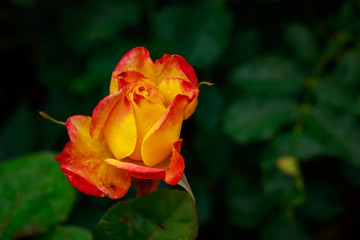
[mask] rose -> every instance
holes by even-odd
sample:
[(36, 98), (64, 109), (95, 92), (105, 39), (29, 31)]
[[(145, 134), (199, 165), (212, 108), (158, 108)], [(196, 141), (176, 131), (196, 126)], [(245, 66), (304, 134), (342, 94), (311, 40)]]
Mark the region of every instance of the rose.
[(153, 62), (145, 48), (137, 47), (125, 54), (116, 67), (112, 75), (110, 86), (110, 94), (100, 101), (93, 111), (92, 117), (80, 115), (72, 116), (67, 120), (66, 125), (70, 139), (61, 154), (56, 157), (69, 182), (76, 188), (86, 194), (97, 196), (107, 196), (111, 198), (120, 198), (126, 194), (131, 184), (131, 177), (142, 179), (161, 179), (172, 185), (179, 183), (184, 171), (184, 161), (180, 153), (182, 141), (179, 137), (183, 120), (188, 118), (194, 111), (197, 104), (198, 88), (198, 82), (194, 70), (182, 56), (165, 54), (161, 59)]

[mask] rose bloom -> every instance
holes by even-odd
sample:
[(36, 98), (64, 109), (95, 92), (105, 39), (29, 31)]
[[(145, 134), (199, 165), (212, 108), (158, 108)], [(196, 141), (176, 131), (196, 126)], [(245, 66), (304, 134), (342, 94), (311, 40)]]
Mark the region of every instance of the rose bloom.
[(154, 62), (150, 59), (149, 52), (143, 47), (137, 47), (125, 54), (116, 67), (112, 74), (109, 95), (102, 99), (94, 109), (91, 117), (79, 115), (68, 118), (66, 125), (70, 139), (61, 154), (56, 157), (69, 182), (76, 188), (86, 194), (97, 196), (107, 196), (114, 199), (120, 198), (126, 194), (131, 184), (131, 178), (162, 180), (171, 185), (178, 184), (184, 172), (184, 161), (180, 153), (182, 141), (179, 137), (183, 120), (191, 116), (197, 104), (198, 88), (198, 83), (196, 75), (193, 69), (182, 56), (165, 54), (162, 58)]

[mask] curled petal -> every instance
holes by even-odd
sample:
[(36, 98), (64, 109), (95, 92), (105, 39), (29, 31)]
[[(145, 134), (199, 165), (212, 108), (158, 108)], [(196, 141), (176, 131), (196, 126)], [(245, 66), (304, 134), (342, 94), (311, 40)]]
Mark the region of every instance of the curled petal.
[(90, 133), (92, 137), (96, 140), (102, 140), (103, 138), (102, 129), (107, 119), (109, 114), (112, 110), (113, 108), (120, 99), (122, 96), (122, 92), (114, 92), (114, 93), (107, 96), (100, 101), (93, 111), (92, 116), (92, 122), (90, 126)]
[(179, 137), (183, 119), (185, 109), (191, 101), (188, 96), (182, 95), (177, 95), (171, 105), (167, 109), (163, 115), (159, 120), (149, 131), (146, 135), (142, 144), (141, 153), (145, 165), (151, 167), (156, 165), (166, 158), (171, 153), (173, 144), (180, 139)]
[(125, 94), (121, 94), (123, 95), (113, 108), (108, 117), (103, 127), (103, 133), (107, 144), (109, 148), (113, 154), (117, 159), (121, 159), (126, 157), (130, 155), (134, 150), (136, 145), (137, 136), (137, 132), (135, 119), (134, 112), (132, 106), (130, 102), (125, 96)]
[[(196, 86), (197, 86), (197, 79), (194, 71), (191, 66), (187, 63), (185, 59), (180, 56), (176, 55), (165, 54), (163, 57), (156, 61), (155, 64), (157, 68), (158, 73), (151, 78), (156, 84), (158, 84), (163, 80), (169, 78), (178, 78), (183, 79), (192, 83)], [(192, 68), (192, 73), (191, 71)], [(188, 78), (190, 77), (191, 79)]]
[(130, 176), (141, 179), (165, 179), (165, 175), (166, 171), (165, 168), (161, 168), (160, 166), (154, 167), (147, 167), (146, 165), (139, 161), (133, 161), (129, 159), (124, 159), (120, 160), (109, 158), (105, 160), (106, 163), (112, 166), (122, 170), (128, 173)]
[(159, 83), (158, 87), (160, 91), (164, 97), (165, 101), (164, 102), (165, 106), (169, 106), (173, 101), (177, 95), (185, 95), (189, 97), (192, 101), (186, 109), (184, 113), (184, 119), (187, 119), (194, 112), (197, 105), (197, 97), (199, 93), (199, 90), (190, 82), (183, 79), (175, 78), (168, 78), (166, 79), (165, 79)]
[(172, 147), (172, 153), (169, 159), (165, 160), (153, 167), (149, 167), (141, 162), (137, 161), (133, 161), (129, 159), (125, 159), (119, 160), (111, 158), (106, 159), (105, 162), (111, 166), (119, 169), (126, 172), (131, 176), (136, 178), (143, 179), (163, 180), (167, 183), (173, 185), (178, 184), (183, 174), (185, 166), (183, 158), (180, 154), (182, 139), (176, 141)]
[[(116, 86), (118, 87), (115, 92), (120, 90), (124, 88), (126, 86), (128, 86), (134, 83), (138, 83), (149, 84), (155, 86), (156, 86), (151, 80), (147, 78), (139, 72), (133, 71), (124, 71), (115, 76), (112, 77), (112, 81), (117, 81), (117, 85)], [(127, 88), (126, 91), (131, 91), (131, 87), (129, 88)]]
[(172, 154), (170, 164), (166, 170), (166, 173), (165, 182), (172, 185), (179, 184), (177, 183), (181, 180), (185, 167), (185, 165), (184, 160), (180, 153), (181, 147), (183, 140), (181, 139), (174, 143), (172, 150)]
[(60, 155), (56, 156), (56, 159), (60, 164), (62, 170), (71, 184), (76, 188), (86, 194), (97, 196), (107, 196), (114, 199), (120, 198), (126, 194), (131, 183), (131, 177), (125, 172), (115, 168), (113, 168), (105, 163), (104, 159), (113, 156), (104, 141), (96, 141), (91, 138), (90, 131), (91, 118), (86, 116), (79, 115), (69, 118), (66, 124), (70, 138), (70, 141), (69, 141)]
[(181, 56), (177, 55), (173, 55), (176, 59), (180, 67), (190, 81), (191, 82), (197, 87), (198, 87), (198, 80), (194, 70), (188, 62)]

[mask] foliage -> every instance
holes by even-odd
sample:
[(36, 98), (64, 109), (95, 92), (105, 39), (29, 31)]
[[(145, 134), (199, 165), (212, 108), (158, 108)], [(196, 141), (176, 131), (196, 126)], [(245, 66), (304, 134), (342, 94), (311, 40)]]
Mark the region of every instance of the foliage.
[(130, 200), (116, 204), (105, 213), (95, 230), (94, 235), (94, 239), (172, 239), (195, 239), (197, 231), (196, 213), (193, 202), (189, 194), (183, 191), (160, 190), (144, 197)]
[[(360, 39), (359, 16), (360, 4), (359, 0), (333, 1), (250, 1), (222, 0), (172, 1), (142, 0), (73, 1), (7, 0), (0, 3), (2, 33), (0, 49), (4, 59), (0, 95), (3, 106), (0, 133), (0, 179), (0, 186), (8, 194), (0, 194), (0, 232), (5, 238), (40, 233), (31, 238), (47, 237), (61, 240), (61, 234), (79, 234), (84, 236), (75, 239), (88, 239), (88, 232), (80, 227), (99, 233), (109, 212), (100, 220), (103, 213), (116, 202), (105, 198), (97, 199), (79, 194), (75, 196), (50, 153), (30, 154), (35, 151), (49, 150), (60, 151), (67, 141), (65, 129), (40, 118), (35, 111), (42, 110), (62, 121), (74, 114), (90, 115), (98, 100), (107, 95), (111, 72), (122, 55), (135, 46), (146, 46), (155, 60), (166, 53), (183, 55), (194, 68), (200, 81), (214, 82), (214, 87), (201, 86), (198, 106), (194, 116), (184, 123), (182, 135), (185, 140), (181, 150), (186, 164), (186, 175), (195, 196), (199, 223), (198, 239), (232, 239), (236, 236), (246, 239), (346, 239), (357, 232), (356, 222), (359, 210), (360, 191)], [(9, 213), (9, 207), (24, 194), (18, 207), (4, 233), (4, 216)], [(128, 200), (111, 208), (127, 208), (137, 200)], [(59, 204), (60, 213), (51, 208), (52, 204)], [(39, 207), (32, 222), (27, 218)], [(35, 191), (26, 192), (32, 183)], [(64, 200), (68, 201), (67, 209), (62, 205)], [(62, 193), (52, 191), (59, 188)]]

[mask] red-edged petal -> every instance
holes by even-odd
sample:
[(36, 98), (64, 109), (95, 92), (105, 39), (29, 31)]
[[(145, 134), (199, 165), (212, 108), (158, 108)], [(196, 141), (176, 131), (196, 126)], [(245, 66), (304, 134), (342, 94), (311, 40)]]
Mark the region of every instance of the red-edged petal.
[[(158, 67), (156, 75), (151, 78), (156, 84), (158, 84), (163, 80), (169, 78), (178, 78), (183, 79), (187, 81), (192, 82), (184, 71), (181, 66), (185, 66), (183, 62), (179, 63), (180, 56), (176, 55), (165, 54), (163, 57), (156, 61), (155, 64)], [(185, 68), (186, 71), (190, 72), (189, 69)], [(196, 79), (196, 84), (194, 85), (197, 85), (197, 81)]]
[(103, 138), (102, 129), (108, 117), (108, 116), (116, 104), (120, 99), (122, 96), (122, 91), (118, 91), (107, 96), (100, 101), (93, 111), (92, 116), (92, 122), (90, 126), (90, 133), (92, 137), (96, 140), (102, 140)]
[(159, 83), (158, 87), (160, 91), (164, 97), (165, 101), (164, 102), (165, 106), (169, 106), (173, 101), (177, 95), (185, 95), (189, 97), (192, 101), (186, 109), (184, 113), (184, 119), (186, 119), (192, 115), (197, 105), (197, 97), (199, 93), (199, 91), (197, 87), (196, 87), (190, 82), (183, 79), (175, 78), (168, 78), (166, 79), (165, 79)]
[(86, 194), (97, 196), (107, 196), (114, 199), (120, 198), (125, 195), (129, 188), (131, 183), (131, 177), (125, 172), (112, 167), (105, 163), (104, 159), (113, 156), (107, 147), (105, 141), (96, 141), (91, 138), (90, 131), (91, 118), (86, 116), (78, 115), (69, 118), (66, 124), (70, 138), (70, 141), (69, 141), (60, 155), (56, 156), (56, 159), (60, 164), (62, 170), (70, 182), (73, 186)]
[(79, 175), (75, 173), (64, 167), (61, 167), (62, 172), (63, 172), (71, 185), (78, 190), (84, 193), (84, 194), (91, 195), (98, 197), (104, 197), (105, 195), (101, 190), (92, 183), (87, 180)]
[(155, 166), (169, 156), (172, 150), (172, 147), (175, 142), (179, 140), (179, 137), (183, 119), (185, 109), (191, 101), (188, 96), (182, 95), (177, 95), (171, 105), (167, 109), (163, 116), (159, 120), (149, 131), (146, 135), (143, 142), (141, 150), (141, 154), (143, 159), (144, 164), (150, 167)]
[(181, 56), (177, 55), (173, 55), (174, 59), (175, 57), (179, 65), (182, 70), (186, 75), (189, 80), (197, 87), (198, 87), (198, 80), (196, 74), (194, 70), (188, 62)]
[(138, 72), (147, 77), (151, 77), (146, 74), (143, 73), (148, 73), (153, 71), (153, 62), (146, 48), (142, 47), (136, 47), (125, 54), (121, 59), (114, 70), (112, 74), (112, 76), (110, 86), (110, 93), (112, 93), (118, 91), (119, 87), (118, 82), (119, 74), (120, 74), (125, 71), (134, 71)]
[(192, 83), (197, 87), (198, 85), (198, 81), (195, 73), (192, 67), (188, 64), (184, 58), (178, 55), (174, 55), (166, 54), (161, 58), (154, 62), (150, 57), (149, 53), (146, 48), (142, 47), (137, 47), (127, 52), (119, 62), (113, 72), (110, 85), (110, 93), (118, 91), (119, 87), (118, 80), (121, 73), (125, 71), (135, 71), (140, 73), (147, 78), (151, 79), (156, 84), (167, 78), (180, 78), (188, 81)]
[(166, 173), (165, 182), (172, 185), (178, 184), (179, 180), (180, 181), (184, 171), (185, 167), (184, 159), (180, 153), (183, 140), (181, 139), (173, 144), (172, 153), (170, 164), (166, 170)]
[(125, 159), (119, 160), (109, 158), (105, 160), (107, 164), (122, 170), (128, 173), (130, 176), (141, 179), (165, 179), (166, 168), (162, 168), (160, 167), (167, 164), (161, 164), (161, 166), (152, 167), (148, 167), (141, 162), (137, 161), (133, 161), (129, 159)]
[(141, 162), (137, 161), (133, 161), (127, 158), (120, 160), (109, 158), (104, 161), (111, 166), (117, 168), (126, 172), (131, 176), (136, 178), (143, 179), (163, 180), (167, 183), (173, 185), (178, 184), (183, 174), (185, 166), (183, 158), (180, 153), (182, 141), (184, 140), (180, 139), (172, 145), (172, 152), (171, 157), (163, 161), (159, 164), (153, 167), (149, 167)]

